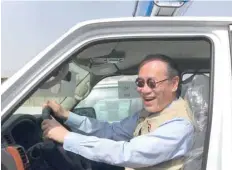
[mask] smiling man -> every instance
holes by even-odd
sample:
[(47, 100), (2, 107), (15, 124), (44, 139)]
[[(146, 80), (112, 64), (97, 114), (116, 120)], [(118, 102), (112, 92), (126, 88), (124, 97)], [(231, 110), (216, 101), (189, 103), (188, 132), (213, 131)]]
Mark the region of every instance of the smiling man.
[[(170, 57), (158, 54), (156, 55), (149, 55), (140, 65), (137, 79), (136, 80), (137, 89), (140, 94), (144, 104), (144, 109), (139, 112), (116, 123), (100, 122), (95, 119), (79, 116), (71, 112), (65, 110), (58, 104), (53, 101), (48, 101), (45, 106), (51, 107), (57, 116), (65, 120), (65, 124), (71, 128), (72, 132), (66, 129), (55, 120), (44, 120), (42, 124), (42, 128), (46, 137), (59, 142), (63, 144), (64, 149), (83, 156), (88, 159), (99, 162), (103, 162), (108, 164), (138, 169), (154, 169), (177, 170), (182, 169), (184, 165), (184, 158), (193, 145), (193, 138), (194, 130), (192, 114), (187, 103), (179, 95), (180, 72), (174, 61)], [(79, 135), (80, 131), (84, 132)]]

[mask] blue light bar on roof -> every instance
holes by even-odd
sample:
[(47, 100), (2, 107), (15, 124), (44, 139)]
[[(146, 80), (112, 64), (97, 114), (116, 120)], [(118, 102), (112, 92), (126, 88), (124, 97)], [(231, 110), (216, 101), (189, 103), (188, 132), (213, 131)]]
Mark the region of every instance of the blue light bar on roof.
[(147, 1), (142, 0), (138, 0), (136, 3), (135, 7), (134, 16), (163, 16), (161, 15), (167, 16), (171, 15), (170, 16), (174, 13), (177, 8), (181, 8), (185, 3), (189, 1), (190, 0), (145, 0)]
[(135, 11), (135, 16), (150, 16), (153, 8), (154, 2), (153, 0), (149, 0), (145, 1), (143, 0), (139, 0), (135, 3), (137, 3)]

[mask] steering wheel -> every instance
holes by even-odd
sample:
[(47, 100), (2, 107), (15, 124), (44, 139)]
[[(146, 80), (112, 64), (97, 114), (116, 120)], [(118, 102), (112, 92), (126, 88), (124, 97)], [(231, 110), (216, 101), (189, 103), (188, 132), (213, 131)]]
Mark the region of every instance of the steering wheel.
[[(47, 140), (44, 140), (42, 149), (44, 154), (43, 154), (46, 161), (57, 170), (80, 170), (91, 170), (91, 161), (81, 156), (71, 152), (67, 151), (64, 150), (61, 144), (58, 143), (49, 139), (45, 139)], [(52, 119), (53, 116), (59, 123), (63, 124), (62, 120), (56, 117), (50, 107), (47, 107), (43, 109), (42, 114), (42, 118), (43, 120), (48, 119)]]

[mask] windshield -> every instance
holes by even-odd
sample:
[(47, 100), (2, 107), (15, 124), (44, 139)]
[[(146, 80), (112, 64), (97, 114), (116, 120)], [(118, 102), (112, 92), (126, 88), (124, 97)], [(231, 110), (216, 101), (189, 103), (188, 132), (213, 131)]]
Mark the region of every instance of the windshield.
[[(77, 88), (78, 90), (77, 86), (89, 75), (89, 72), (81, 68), (74, 63), (69, 63), (69, 71), (66, 77), (62, 80), (56, 83), (56, 85), (46, 89), (42, 89), (40, 88), (19, 107), (14, 113), (15, 114), (41, 114), (42, 112), (42, 106), (45, 102), (49, 100), (53, 100), (57, 102), (57, 103), (61, 103), (65, 101), (68, 97), (71, 101), (69, 102), (74, 102), (76, 93), (78, 93)], [(68, 110), (69, 108), (67, 107), (72, 107), (67, 104), (66, 106)], [(82, 86), (78, 88), (82, 88), (84, 86)], [(47, 82), (51, 80), (52, 78), (47, 81)]]
[[(121, 85), (122, 81), (119, 81), (123, 78), (125, 80), (131, 80), (133, 76), (116, 76), (114, 77), (110, 77), (101, 81), (94, 87), (89, 95), (76, 106), (76, 108), (92, 107), (95, 109), (96, 115), (96, 119), (104, 121), (112, 122), (121, 120), (138, 111), (142, 109), (142, 102), (139, 96), (136, 91), (131, 92), (137, 94), (131, 97), (122, 97), (121, 92), (122, 94)], [(132, 82), (130, 83), (135, 85), (133, 80), (129, 82)]]

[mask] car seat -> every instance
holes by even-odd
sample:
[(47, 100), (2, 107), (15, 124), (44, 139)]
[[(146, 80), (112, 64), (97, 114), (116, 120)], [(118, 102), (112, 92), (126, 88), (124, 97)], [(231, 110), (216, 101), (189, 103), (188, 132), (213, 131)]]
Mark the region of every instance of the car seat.
[(208, 108), (209, 102), (209, 77), (204, 74), (200, 74), (196, 73), (183, 81), (182, 80), (181, 97), (182, 97), (188, 102), (193, 114), (193, 116), (195, 120), (195, 135), (193, 147), (186, 157), (185, 161), (184, 170), (200, 170), (201, 168), (203, 152), (204, 143), (207, 124), (208, 111), (209, 107)]

